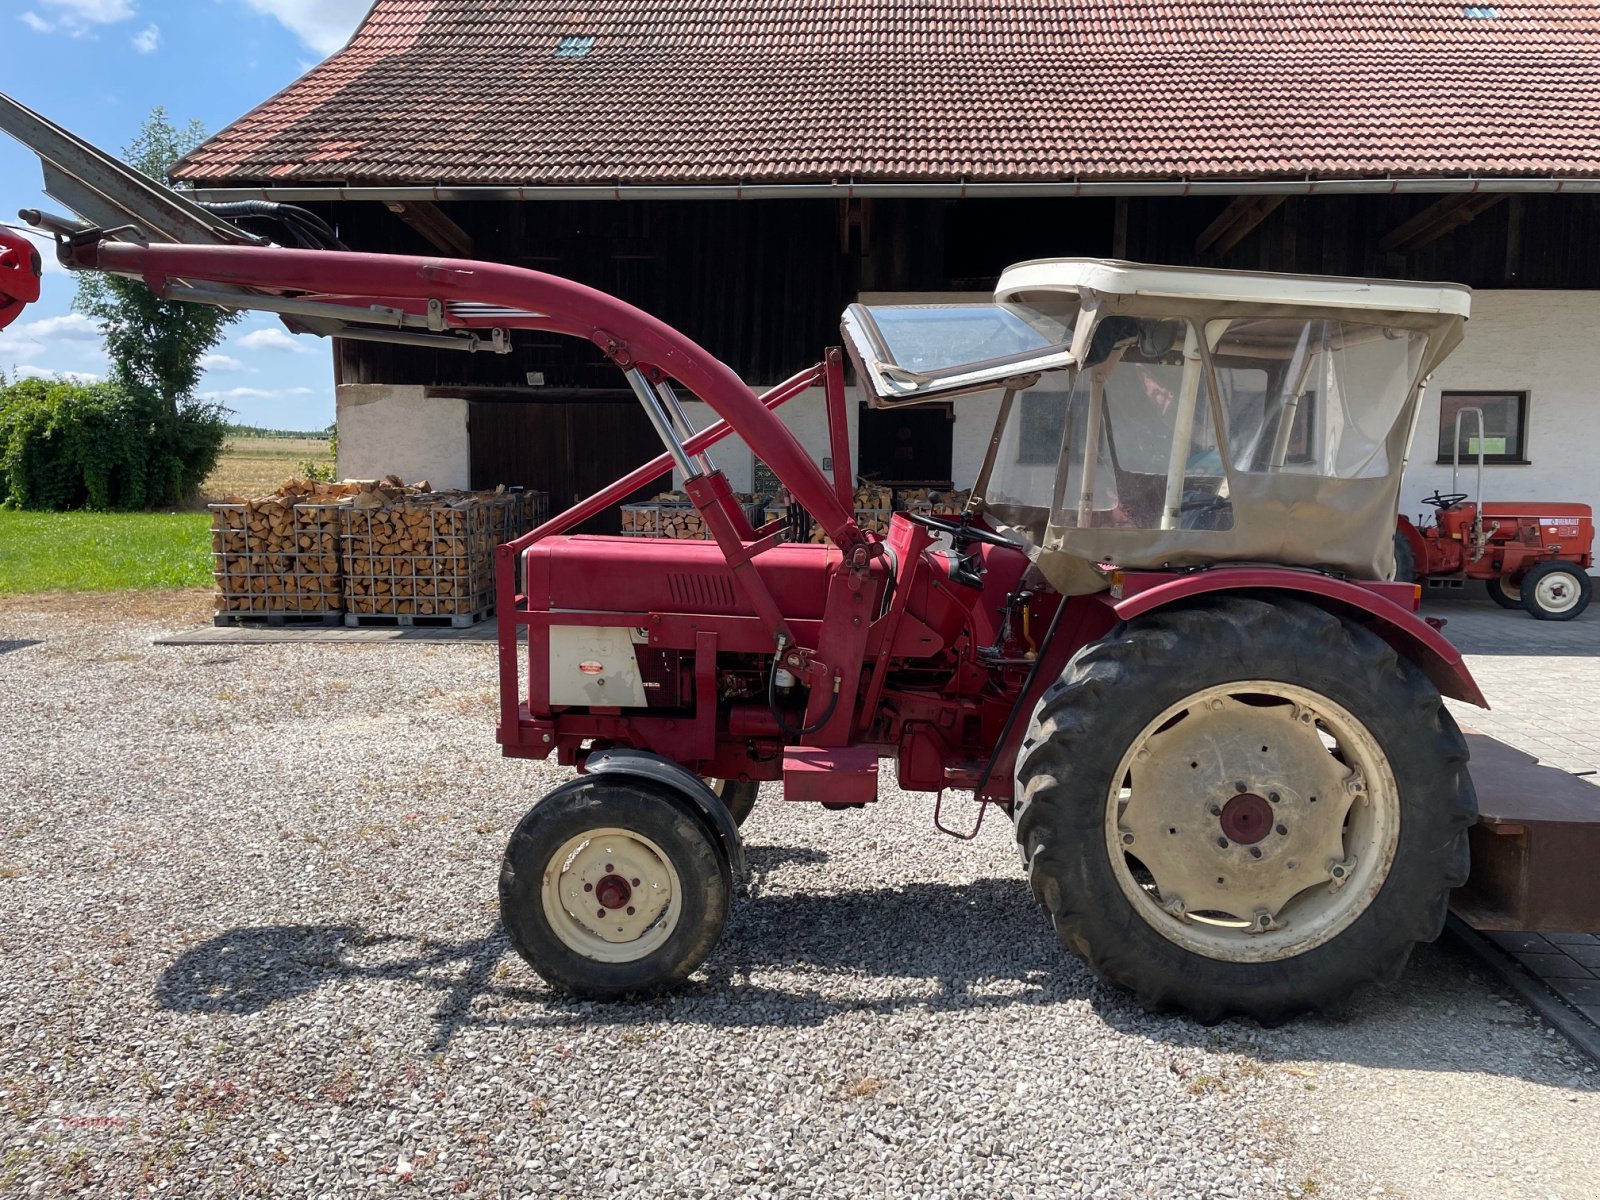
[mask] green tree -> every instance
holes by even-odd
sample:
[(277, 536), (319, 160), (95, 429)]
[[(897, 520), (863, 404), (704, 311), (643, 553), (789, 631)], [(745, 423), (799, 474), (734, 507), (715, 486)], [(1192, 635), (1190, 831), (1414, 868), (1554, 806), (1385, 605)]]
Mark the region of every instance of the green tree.
[[(80, 275), (74, 308), (98, 321), (104, 333), (113, 379), (130, 392), (146, 392), (158, 398), (174, 416), (192, 394), (201, 376), (200, 358), (223, 339), (225, 327), (239, 316), (208, 306), (158, 299), (142, 281), (90, 272)], [(173, 125), (163, 107), (157, 106), (143, 123), (139, 135), (123, 151), (126, 163), (163, 184), (170, 167), (205, 140), (205, 128), (196, 120), (181, 128)]]

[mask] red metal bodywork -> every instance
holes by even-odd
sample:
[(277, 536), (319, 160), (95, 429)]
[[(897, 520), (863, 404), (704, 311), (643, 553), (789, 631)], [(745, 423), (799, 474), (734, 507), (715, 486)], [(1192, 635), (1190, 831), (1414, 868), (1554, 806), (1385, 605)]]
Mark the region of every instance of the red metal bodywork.
[[(698, 774), (726, 779), (785, 780), (788, 796), (831, 804), (857, 804), (875, 798), (878, 758), (894, 757), (901, 786), (914, 790), (974, 789), (982, 799), (1006, 803), (1012, 794), (1012, 762), (1034, 704), (1075, 651), (1131, 616), (1215, 591), (1291, 592), (1364, 621), (1424, 668), (1447, 694), (1482, 703), (1456, 652), (1414, 614), (1415, 592), (1271, 567), (1125, 575), (1117, 593), (1065, 598), (1042, 583), (1024, 584), (1029, 558), (1019, 547), (978, 545), (964, 559), (940, 548), (927, 528), (896, 514), (885, 537), (864, 534), (852, 517), (847, 403), (840, 351), (759, 398), (726, 366), (690, 340), (627, 303), (567, 280), (502, 264), (338, 252), (109, 242), (95, 232), (66, 242), (70, 264), (144, 279), (159, 296), (180, 295), (200, 281), (238, 287), (263, 297), (366, 311), (377, 305), (439, 323), (442, 331), (533, 329), (589, 339), (646, 390), (670, 380), (710, 406), (722, 419), (590, 499), (497, 551), (501, 705), (498, 736), (505, 754), (581, 764), (597, 748), (626, 747), (654, 752)], [(721, 472), (690, 473), (683, 486), (715, 540), (696, 542), (569, 536), (567, 530), (732, 433), (738, 433), (825, 531), (830, 544), (784, 544), (780, 522), (754, 530)], [(552, 630), (572, 627), (592, 631), (623, 630), (656, 699), (632, 706), (557, 705), (551, 701)], [(829, 481), (772, 409), (819, 386), (825, 397), (835, 472)]]
[[(1587, 504), (1537, 501), (1473, 503), (1465, 502), (1439, 510), (1433, 524), (1420, 526), (1401, 515), (1397, 530), (1412, 548), (1418, 577), (1462, 576), (1473, 579), (1504, 579), (1516, 581), (1542, 561), (1563, 561), (1585, 569), (1593, 567), (1594, 524), (1592, 510)], [(1474, 553), (1480, 510), (1482, 523), (1482, 553)]]
[(0, 228), (0, 330), (10, 325), (29, 303), (37, 301), (40, 295), (42, 271), (41, 256), (32, 242), (25, 236), (11, 230)]

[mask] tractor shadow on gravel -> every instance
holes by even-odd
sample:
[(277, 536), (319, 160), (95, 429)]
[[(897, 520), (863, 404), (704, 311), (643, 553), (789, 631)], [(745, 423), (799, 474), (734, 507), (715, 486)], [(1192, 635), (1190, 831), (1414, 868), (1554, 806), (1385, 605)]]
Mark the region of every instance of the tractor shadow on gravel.
[(314, 1004), (324, 984), (400, 982), (418, 989), (418, 1017), (430, 1024), (433, 1049), (444, 1050), (465, 1027), (522, 1030), (607, 1026), (621, 1033), (666, 1022), (726, 1028), (815, 1027), (843, 1013), (1012, 1011), (1026, 1021), (1026, 1008), (1085, 1003), (1111, 1031), (1172, 1046), (1234, 1052), (1257, 1061), (1353, 1063), (1430, 1071), (1481, 1071), (1533, 1079), (1534, 1063), (1496, 1049), (1496, 1032), (1533, 1023), (1521, 1006), (1506, 1007), (1476, 979), (1464, 952), (1448, 944), (1420, 948), (1401, 984), (1368, 993), (1344, 1019), (1305, 1017), (1273, 1030), (1239, 1020), (1208, 1028), (1185, 1018), (1145, 1013), (1128, 995), (1098, 983), (1081, 961), (1061, 948), (1020, 878), (984, 878), (965, 885), (933, 883), (817, 894), (764, 891), (763, 880), (780, 865), (818, 861), (818, 851), (752, 846), (750, 893), (736, 901), (726, 935), (702, 971), (676, 992), (662, 997), (614, 1003), (581, 1002), (550, 991), (515, 955), (497, 921), (480, 936), (455, 939), (337, 925), (284, 925), (236, 928), (186, 950), (161, 974), (154, 992), (159, 1009), (178, 1014), (254, 1014), (286, 1004)]
[(11, 640), (0, 640), (0, 655), (25, 649), (42, 644), (42, 639), (15, 639)]

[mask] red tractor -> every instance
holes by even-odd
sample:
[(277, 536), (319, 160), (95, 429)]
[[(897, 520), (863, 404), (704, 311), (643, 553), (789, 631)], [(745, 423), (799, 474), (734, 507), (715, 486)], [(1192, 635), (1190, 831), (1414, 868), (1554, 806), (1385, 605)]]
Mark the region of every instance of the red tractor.
[[(717, 946), (744, 858), (738, 822), (759, 795), (840, 811), (872, 806), (886, 768), (903, 789), (925, 793), (941, 830), (945, 796), (959, 792), (1011, 819), (1030, 886), (1066, 946), (1152, 1007), (1273, 1020), (1341, 1004), (1359, 985), (1397, 975), (1415, 943), (1439, 934), (1450, 890), (1465, 881), (1475, 802), (1464, 739), (1441, 697), (1484, 703), (1456, 650), (1416, 613), (1418, 588), (1390, 581), (1400, 473), (1422, 381), (1460, 338), (1471, 300), (1466, 288), (1055, 260), (1011, 267), (989, 303), (850, 307), (841, 350), (761, 396), (690, 339), (619, 300), (560, 278), (504, 264), (281, 248), (232, 225), (230, 215), (295, 245), (327, 238), (313, 216), (285, 206), (209, 209), (148, 182), (9, 101), (0, 121), (47, 159), (47, 184), (83, 221), (24, 214), (56, 235), (65, 265), (141, 279), (165, 298), (277, 312), (294, 331), (469, 349), (501, 347), (525, 330), (587, 338), (616, 364), (661, 436), (663, 455), (498, 552), (500, 743), (507, 756), (556, 759), (575, 773), (529, 809), (507, 844), (499, 884), (502, 920), (516, 950), (552, 985), (592, 999), (651, 994), (680, 984)], [(846, 353), (868, 401), (886, 407), (998, 392), (997, 421), (967, 509), (956, 519), (899, 512), (883, 537), (864, 531), (852, 513)], [(575, 525), (673, 469), (715, 539), (700, 543), (573, 535)], [(711, 451), (737, 432), (827, 535), (827, 544), (787, 543), (788, 521), (753, 527)], [(772, 410), (819, 388), (826, 408), (834, 473), (829, 478)], [(708, 429), (690, 427), (679, 388), (721, 415)]]
[(1480, 503), (1457, 489), (1463, 419), (1471, 413), (1477, 422), (1477, 495), (1482, 496), (1483, 466), (1483, 417), (1480, 409), (1469, 407), (1458, 411), (1450, 492), (1423, 498), (1436, 512), (1431, 523), (1421, 516), (1415, 523), (1401, 514), (1395, 536), (1396, 578), (1405, 581), (1424, 579), (1435, 585), (1459, 585), (1469, 579), (1483, 580), (1489, 596), (1503, 608), (1521, 608), (1539, 620), (1568, 621), (1580, 615), (1590, 603), (1593, 585), (1587, 571), (1593, 566), (1594, 521), (1591, 508), (1586, 504), (1536, 501)]

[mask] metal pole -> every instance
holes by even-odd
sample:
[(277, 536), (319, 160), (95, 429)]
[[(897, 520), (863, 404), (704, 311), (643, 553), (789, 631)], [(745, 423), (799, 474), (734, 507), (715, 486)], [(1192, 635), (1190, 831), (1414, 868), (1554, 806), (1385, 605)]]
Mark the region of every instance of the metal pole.
[(656, 431), (671, 456), (677, 468), (686, 479), (698, 478), (700, 473), (686, 452), (659, 397), (641, 370), (635, 366), (624, 373)]
[[(694, 436), (697, 431), (689, 419), (669, 381), (664, 379), (655, 387), (666, 402), (669, 416), (675, 416), (679, 428), (686, 441)], [(707, 450), (695, 456), (702, 474), (711, 474), (717, 469)]]

